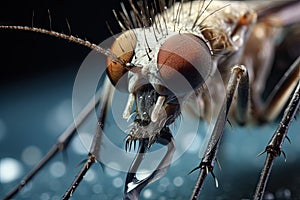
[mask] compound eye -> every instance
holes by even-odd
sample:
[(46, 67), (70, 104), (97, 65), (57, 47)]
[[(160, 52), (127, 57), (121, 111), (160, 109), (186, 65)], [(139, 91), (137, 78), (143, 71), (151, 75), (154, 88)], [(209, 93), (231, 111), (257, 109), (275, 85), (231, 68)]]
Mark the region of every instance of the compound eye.
[[(162, 80), (167, 88), (174, 93), (178, 93), (180, 94), (189, 92), (197, 88), (206, 81), (211, 72), (212, 68), (212, 56), (208, 47), (204, 40), (192, 34), (179, 34), (172, 36), (163, 43), (159, 51), (157, 61), (158, 67)], [(157, 90), (157, 92), (162, 94), (168, 91), (162, 87), (155, 87)]]
[[(134, 55), (134, 50), (136, 46), (136, 38), (133, 32), (129, 30), (128, 30), (117, 37), (111, 47), (111, 52), (115, 54), (115, 55), (126, 63), (129, 63), (132, 59)], [(120, 63), (116, 61), (109, 57), (107, 59), (107, 73), (112, 83), (117, 89), (122, 90), (127, 90), (127, 77), (125, 77), (125, 73), (126, 74), (128, 70)]]

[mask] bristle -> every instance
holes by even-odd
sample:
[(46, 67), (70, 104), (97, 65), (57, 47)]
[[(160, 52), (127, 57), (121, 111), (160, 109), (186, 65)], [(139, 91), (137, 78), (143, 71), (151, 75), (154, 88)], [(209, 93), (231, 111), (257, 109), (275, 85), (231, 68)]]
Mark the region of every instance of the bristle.
[(143, 1), (137, 1), (137, 5), (139, 9), (140, 12), (139, 13), (140, 19), (141, 17), (142, 27), (148, 26), (147, 23), (145, 13), (145, 11), (143, 7)]
[(32, 13), (31, 26), (34, 27), (34, 16), (35, 14), (33, 9)]
[(52, 22), (50, 10), (48, 8), (48, 12), (49, 24), (49, 28), (52, 32)]
[[(224, 6), (216, 10), (215, 10), (212, 12), (207, 16), (203, 19), (202, 19), (200, 24), (201, 24), (210, 17), (214, 15), (216, 13), (222, 10), (230, 5), (231, 4), (228, 4)], [(207, 6), (206, 9), (208, 8)]]
[(176, 24), (179, 24), (180, 14), (181, 11), (180, 11), (182, 7), (182, 4), (180, 3), (177, 8), (175, 17), (174, 22), (174, 30), (173, 31), (177, 30), (176, 29)]
[[(152, 28), (155, 38), (156, 42), (158, 42), (158, 39), (156, 34), (156, 30), (153, 25)], [(152, 20), (152, 18), (150, 18), (151, 23), (153, 23)]]
[[(196, 26), (199, 20), (203, 14), (207, 9), (211, 3), (213, 1), (211, 0), (210, 0), (208, 4), (204, 9), (205, 1), (205, 0), (201, 1), (204, 3), (201, 4), (201, 8), (198, 8), (198, 13), (196, 18), (193, 24), (192, 28), (193, 30)], [(200, 7), (200, 4), (199, 5)]]
[(133, 25), (131, 17), (129, 16), (124, 4), (124, 3), (121, 2), (121, 6), (123, 13), (130, 28), (134, 28), (134, 25)]
[(71, 29), (69, 22), (67, 18), (65, 18), (68, 30), (69, 34), (70, 36), (72, 32)]
[(137, 21), (136, 17), (133, 11), (131, 9), (130, 11), (130, 15), (133, 23), (133, 27), (136, 28), (138, 28)]
[(109, 32), (110, 32), (111, 36), (116, 37), (113, 35), (115, 35), (110, 26), (108, 22), (106, 20), (106, 25)]
[[(160, 18), (154, 18), (157, 19), (159, 28), (160, 28), (160, 32), (164, 33), (163, 32), (161, 24)], [(153, 14), (157, 14), (157, 9), (158, 11), (157, 5), (155, 0), (154, 3), (154, 11), (155, 13)], [(156, 25), (156, 22), (155, 23)], [(157, 29), (158, 31), (158, 28)]]
[(137, 24), (137, 27), (135, 28), (142, 27), (143, 27), (142, 20), (138, 10), (136, 8), (133, 2), (131, 1), (133, 0), (128, 0), (128, 2), (129, 2), (133, 12), (134, 13)]
[(133, 28), (131, 23), (128, 19), (123, 12), (119, 12), (120, 15), (124, 23), (125, 28), (128, 30), (132, 29)]
[(115, 10), (112, 10), (113, 13), (115, 18), (118, 23), (118, 24), (122, 31), (126, 31), (127, 30), (120, 20), (119, 19), (117, 14)]
[(147, 48), (146, 47), (145, 51), (150, 62), (151, 58), (149, 54), (151, 51), (152, 51), (148, 43), (147, 37), (145, 31), (145, 29), (142, 30), (144, 30), (143, 33), (144, 31), (144, 36)]
[(153, 9), (149, 7), (148, 2), (147, 0), (142, 1), (145, 3), (143, 3), (144, 5), (145, 10), (144, 13), (145, 11), (145, 16), (146, 16), (148, 20), (147, 19), (148, 23), (148, 26), (151, 25), (151, 21), (150, 20), (151, 16), (150, 13), (150, 9)]
[(165, 21), (167, 21), (165, 17), (165, 12), (166, 14), (165, 10), (166, 12), (165, 7), (166, 9), (165, 4), (160, 3), (159, 5), (160, 11), (162, 14), (161, 14), (165, 27), (166, 35), (168, 35), (168, 34), (167, 22)]

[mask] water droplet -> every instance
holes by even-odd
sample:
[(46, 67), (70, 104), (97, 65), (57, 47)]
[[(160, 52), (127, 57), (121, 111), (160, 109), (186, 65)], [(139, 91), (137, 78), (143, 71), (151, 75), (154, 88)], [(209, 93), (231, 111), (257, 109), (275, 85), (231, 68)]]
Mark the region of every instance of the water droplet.
[(49, 200), (50, 199), (50, 195), (47, 193), (42, 193), (40, 196), (40, 200)]
[(34, 146), (29, 146), (27, 147), (23, 150), (23, 151), (21, 156), (23, 161), (28, 165), (34, 165), (41, 159), (42, 155), (42, 154), (39, 148), (38, 148)]
[(113, 184), (115, 188), (119, 188), (122, 187), (123, 183), (123, 182), (122, 178), (118, 177), (117, 177), (113, 179)]
[(1, 174), (0, 178), (0, 182), (3, 183), (8, 183), (17, 179), (21, 176), (23, 169), (21, 163), (17, 160), (13, 158), (8, 157), (6, 158), (2, 158), (0, 161), (0, 174)]
[(266, 192), (264, 196), (264, 199), (267, 200), (274, 200), (275, 198), (274, 194), (269, 192)]
[(103, 188), (101, 184), (95, 184), (97, 185), (93, 185), (92, 189), (94, 193), (98, 194), (103, 192)]
[[(72, 112), (71, 113), (72, 106), (72, 102), (70, 99), (66, 99), (62, 101), (57, 105), (51, 111), (48, 115), (46, 119), (46, 125), (48, 129), (51, 133), (57, 134), (60, 130), (61, 131), (71, 123), (73, 119)], [(55, 127), (54, 125), (55, 123)]]
[(181, 187), (183, 185), (184, 181), (182, 177), (178, 176), (174, 178), (173, 183), (176, 187)]
[(167, 177), (163, 177), (160, 181), (160, 185), (165, 186), (165, 187), (169, 186), (170, 182), (168, 178)]
[(146, 199), (148, 199), (152, 197), (153, 193), (151, 189), (146, 189), (143, 193), (143, 197)]
[(276, 198), (281, 199), (290, 199), (292, 195), (291, 196), (291, 191), (289, 189), (285, 188), (281, 189), (276, 192)]
[(58, 161), (53, 163), (52, 163), (50, 167), (50, 171), (51, 175), (57, 178), (61, 177), (65, 174), (66, 168), (64, 163), (62, 162)]

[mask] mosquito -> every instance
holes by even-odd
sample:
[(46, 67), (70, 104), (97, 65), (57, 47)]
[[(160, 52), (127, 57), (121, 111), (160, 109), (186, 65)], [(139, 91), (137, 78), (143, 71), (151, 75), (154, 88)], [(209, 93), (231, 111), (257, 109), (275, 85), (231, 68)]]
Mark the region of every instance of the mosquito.
[[(76, 195), (75, 191), (93, 164), (97, 162), (104, 164), (102, 149), (108, 145), (103, 141), (107, 126), (107, 115), (113, 101), (114, 93), (119, 91), (128, 94), (121, 116), (131, 122), (126, 130), (125, 151), (137, 151), (127, 171), (122, 199), (139, 199), (141, 191), (153, 182), (162, 179), (172, 164), (172, 160), (175, 155), (176, 137), (172, 133), (171, 126), (180, 120), (185, 109), (200, 120), (209, 123), (203, 152), (197, 166), (192, 166), (191, 174), (199, 173), (190, 199), (198, 199), (207, 175), (211, 174), (217, 186), (219, 185), (214, 171), (218, 151), (224, 135), (224, 130), (228, 121), (234, 126), (239, 125), (268, 123), (282, 117), (278, 126), (263, 153), (267, 155), (253, 198), (262, 200), (274, 159), (284, 153), (282, 147), (290, 125), (299, 110), (300, 94), (300, 58), (297, 54), (293, 64), (289, 64), (286, 71), (271, 89), (264, 87), (274, 67), (273, 62), (276, 52), (276, 43), (285, 28), (299, 25), (300, 17), (297, 11), (300, 5), (298, 1), (272, 2), (190, 1), (172, 2), (141, 1), (135, 2), (129, 0), (130, 10), (123, 5), (119, 13), (113, 11), (122, 33), (113, 37), (114, 40), (109, 48), (104, 47), (106, 43), (100, 46), (74, 36), (40, 28), (20, 26), (0, 26), (1, 29), (22, 30), (36, 32), (60, 38), (85, 46), (106, 57), (106, 68), (101, 70), (106, 76), (99, 90), (74, 121), (58, 139), (56, 144), (33, 170), (13, 189), (3, 199), (11, 199), (33, 178), (56, 153), (67, 147), (79, 127), (97, 105), (98, 116), (96, 129), (87, 158), (78, 174), (62, 198), (69, 199), (72, 195)], [(157, 143), (167, 147), (154, 169), (147, 176), (139, 177), (139, 170)], [(265, 100), (262, 96), (267, 90), (271, 90)]]

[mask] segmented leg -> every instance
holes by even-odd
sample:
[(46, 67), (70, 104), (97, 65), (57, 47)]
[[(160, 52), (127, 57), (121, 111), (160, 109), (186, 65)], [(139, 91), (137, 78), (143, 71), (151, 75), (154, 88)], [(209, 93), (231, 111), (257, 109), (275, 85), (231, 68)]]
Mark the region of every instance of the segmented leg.
[(169, 128), (165, 126), (161, 131), (158, 137), (156, 142), (157, 142), (163, 145), (167, 145), (168, 149), (165, 155), (157, 167), (151, 175), (142, 180), (138, 180), (136, 177), (136, 174), (144, 156), (144, 155), (149, 147), (148, 143), (150, 139), (139, 139), (139, 148), (137, 153), (133, 161), (127, 174), (126, 180), (123, 197), (124, 200), (132, 200), (139, 199), (139, 195), (142, 189), (149, 184), (161, 178), (166, 172), (172, 160), (175, 149), (175, 143), (172, 135)]
[(80, 171), (77, 175), (68, 189), (62, 198), (64, 200), (66, 200), (70, 198), (82, 180), (84, 176), (90, 168), (95, 162), (100, 159), (100, 150), (103, 133), (104, 125), (105, 120), (112, 94), (112, 86), (108, 78), (106, 78), (102, 89), (99, 110), (99, 114), (98, 121), (95, 134), (88, 154), (88, 158)]
[(287, 71), (280, 80), (266, 101), (264, 111), (262, 112), (262, 116), (260, 116), (260, 120), (263, 121), (271, 121), (275, 119), (280, 113), (283, 109), (293, 92), (299, 80), (300, 74), (300, 55)]
[[(227, 86), (226, 93), (226, 97), (221, 108), (216, 120), (213, 131), (210, 138), (203, 157), (198, 167), (197, 167), (190, 172), (192, 172), (200, 168), (200, 172), (191, 197), (190, 199), (193, 200), (197, 199), (203, 187), (204, 182), (207, 175), (211, 173), (216, 182), (216, 186), (218, 184), (213, 172), (214, 164), (219, 145), (222, 137), (227, 120), (230, 107), (231, 107), (232, 102), (236, 89), (239, 88), (238, 92), (239, 106), (243, 105), (248, 108), (249, 83), (248, 74), (244, 66), (236, 66), (232, 68), (230, 79)], [(246, 96), (241, 96), (241, 94), (246, 94)], [(245, 119), (245, 115), (241, 118)]]
[(19, 184), (8, 193), (3, 199), (3, 200), (7, 200), (11, 199), (41, 170), (58, 152), (62, 151), (67, 148), (68, 145), (75, 134), (77, 129), (85, 120), (97, 105), (99, 102), (101, 98), (101, 94), (102, 93), (98, 92), (95, 95), (88, 103), (79, 114), (72, 124), (70, 124), (68, 128), (59, 136), (56, 143), (33, 169), (21, 180)]
[[(293, 65), (298, 67), (297, 74), (298, 82), (294, 81), (296, 85), (296, 88), (292, 97), (290, 101), (278, 126), (278, 127), (273, 136), (269, 142), (264, 152), (267, 152), (267, 154), (264, 166), (262, 170), (260, 178), (255, 191), (254, 199), (257, 200), (262, 199), (264, 194), (265, 189), (275, 158), (281, 155), (282, 151), (282, 147), (284, 140), (287, 136), (288, 129), (299, 108), (300, 104), (300, 74), (299, 72), (300, 56)], [(289, 82), (289, 80), (286, 81)]]

